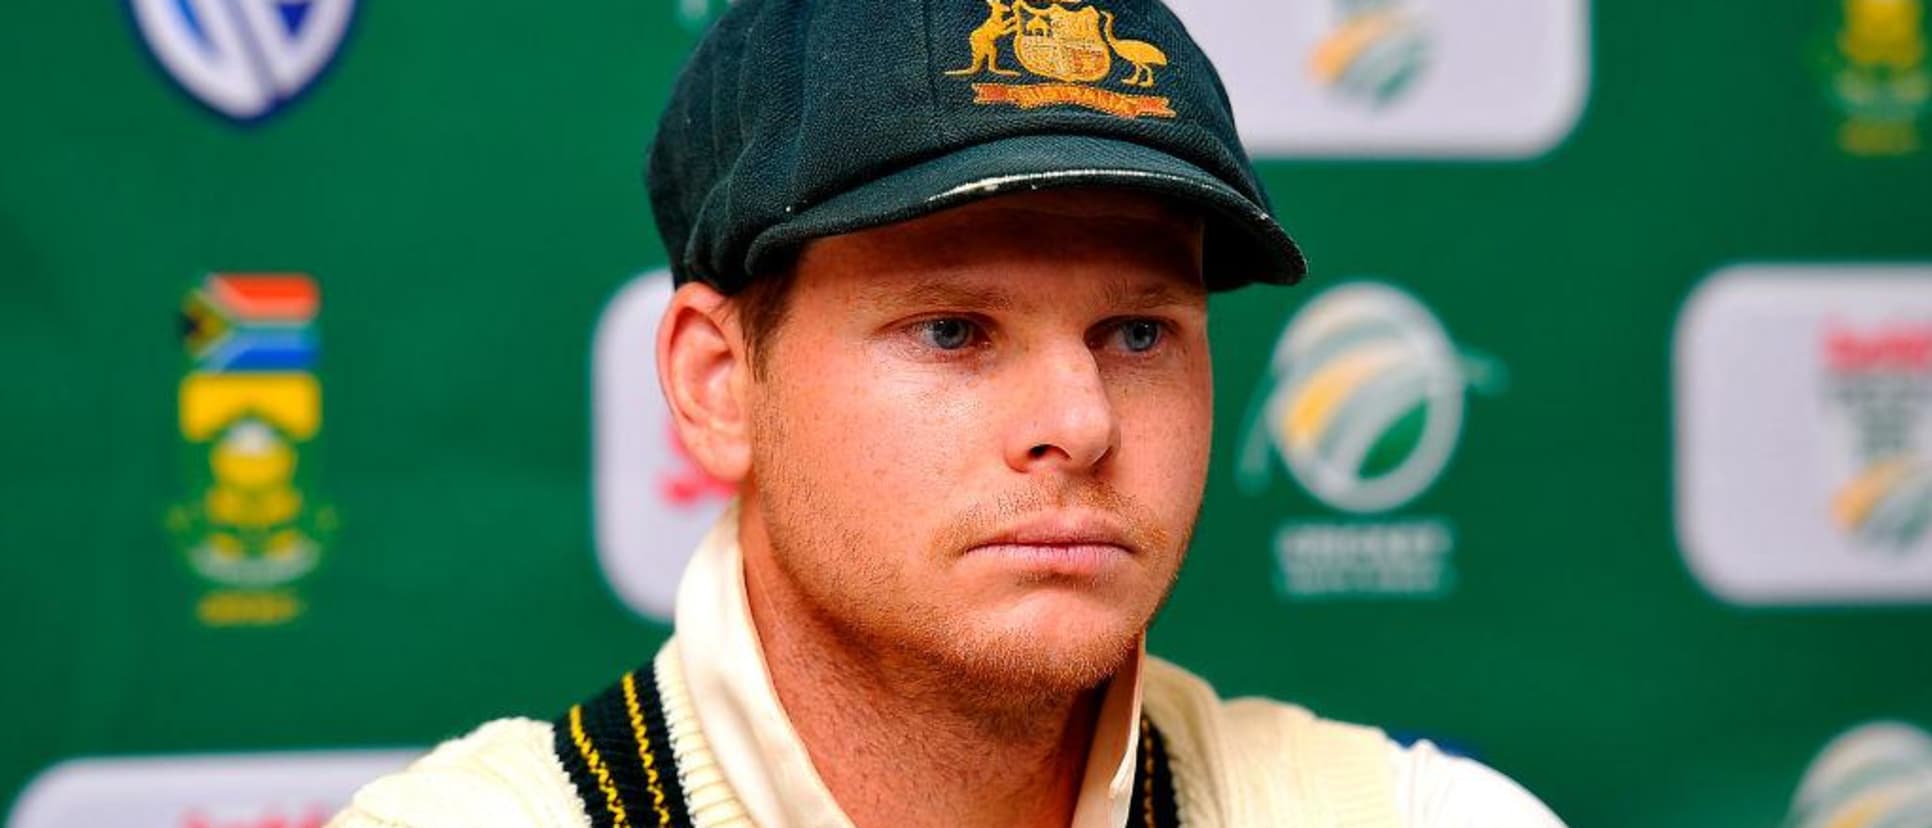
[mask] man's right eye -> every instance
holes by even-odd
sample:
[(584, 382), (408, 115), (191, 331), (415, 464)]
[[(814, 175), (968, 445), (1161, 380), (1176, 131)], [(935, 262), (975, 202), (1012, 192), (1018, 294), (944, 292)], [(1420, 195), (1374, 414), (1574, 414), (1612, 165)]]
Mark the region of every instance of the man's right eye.
[(976, 324), (970, 320), (959, 318), (937, 318), (917, 323), (915, 328), (916, 334), (924, 344), (940, 350), (951, 351), (959, 350), (972, 346), (980, 338), (981, 332)]

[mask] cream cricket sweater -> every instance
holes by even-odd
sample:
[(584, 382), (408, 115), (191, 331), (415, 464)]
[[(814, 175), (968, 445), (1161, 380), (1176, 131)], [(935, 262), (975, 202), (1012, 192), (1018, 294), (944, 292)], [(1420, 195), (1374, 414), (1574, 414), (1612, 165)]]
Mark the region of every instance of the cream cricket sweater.
[[(612, 756), (600, 756), (582, 704), (556, 724), (520, 719), (498, 720), (443, 745), (402, 772), (367, 785), (329, 828), (586, 828), (653, 825), (736, 826), (852, 828), (826, 788), (773, 692), (745, 597), (733, 509), (704, 541), (680, 584), (676, 636), (658, 652), (649, 670), (633, 673), (609, 693), (618, 719), (636, 727)], [(1157, 812), (1187, 828), (1278, 826), (1321, 828), (1561, 828), (1561, 821), (1513, 782), (1474, 762), (1445, 756), (1425, 742), (1405, 750), (1374, 729), (1321, 720), (1299, 707), (1261, 699), (1223, 701), (1207, 684), (1177, 667), (1144, 655), (1111, 682), (1102, 705), (1072, 828), (1125, 828), (1131, 815), (1155, 826)]]

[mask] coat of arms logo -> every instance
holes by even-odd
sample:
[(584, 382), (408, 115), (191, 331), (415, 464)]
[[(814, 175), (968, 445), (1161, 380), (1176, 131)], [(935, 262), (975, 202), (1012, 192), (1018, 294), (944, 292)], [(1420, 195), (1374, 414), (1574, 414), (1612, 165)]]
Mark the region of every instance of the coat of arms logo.
[(1932, 61), (1928, 61), (1928, 34), (1922, 0), (1843, 0), (1842, 25), (1830, 40), (1831, 48), (1821, 61), (1827, 94), (1843, 117), (1838, 136), (1841, 150), (1857, 156), (1905, 156), (1921, 150), (1920, 125), (1932, 107)]
[(315, 460), (321, 432), (321, 384), (316, 372), (318, 291), (312, 278), (302, 274), (216, 274), (211, 274), (189, 292), (182, 310), (182, 338), (189, 362), (180, 384), (178, 412), (187, 476), (185, 494), (169, 511), (165, 522), (195, 574), (210, 588), (197, 606), (197, 617), (208, 626), (258, 626), (285, 623), (301, 613), (303, 603), (290, 587), (316, 568), (337, 523), (336, 510), (321, 497)]
[[(974, 83), (975, 103), (986, 105), (1011, 105), (1027, 110), (1052, 105), (1075, 105), (1127, 118), (1176, 116), (1167, 97), (1123, 93), (1095, 86), (1115, 74), (1116, 58), (1131, 69), (1113, 80), (1122, 86), (1150, 89), (1157, 84), (1156, 68), (1168, 66), (1169, 58), (1159, 46), (1146, 41), (1118, 37), (1115, 13), (1077, 0), (1053, 0), (1044, 6), (1034, 6), (1022, 0), (986, 0), (989, 16), (969, 34), (971, 65), (946, 73), (956, 77), (991, 75), (1016, 78), (1028, 74), (1051, 81), (1038, 83)], [(1018, 69), (1002, 67), (1002, 44), (1008, 41)]]

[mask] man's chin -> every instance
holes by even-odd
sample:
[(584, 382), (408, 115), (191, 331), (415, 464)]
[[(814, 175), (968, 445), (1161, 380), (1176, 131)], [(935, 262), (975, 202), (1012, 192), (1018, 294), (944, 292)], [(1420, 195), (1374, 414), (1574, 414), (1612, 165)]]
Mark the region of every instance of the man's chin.
[(1034, 696), (1062, 696), (1096, 688), (1137, 656), (1144, 626), (1120, 617), (1119, 612), (1098, 615), (1070, 608), (1058, 615), (1028, 615), (1021, 618), (1003, 618), (975, 629), (961, 630), (953, 644), (961, 665), (980, 686), (1005, 688), (1004, 692)]

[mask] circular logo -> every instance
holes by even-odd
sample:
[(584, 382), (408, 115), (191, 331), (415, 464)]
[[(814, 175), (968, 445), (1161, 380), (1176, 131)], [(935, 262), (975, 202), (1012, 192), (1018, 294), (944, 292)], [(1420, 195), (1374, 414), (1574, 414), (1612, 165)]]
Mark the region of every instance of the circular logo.
[(1445, 330), (1425, 306), (1400, 290), (1379, 283), (1355, 283), (1334, 288), (1315, 297), (1291, 319), (1273, 355), (1274, 390), (1265, 404), (1265, 427), (1291, 474), (1311, 495), (1334, 508), (1357, 513), (1381, 512), (1401, 506), (1428, 489), (1447, 464), (1459, 436), (1466, 382), (1457, 353)]
[(1923, 819), (1932, 812), (1932, 736), (1913, 724), (1896, 721), (1881, 721), (1863, 724), (1834, 738), (1805, 771), (1787, 825), (1796, 828), (1847, 828), (1851, 826), (1923, 825)]
[(1335, 11), (1338, 18), (1310, 56), (1310, 66), (1318, 82), (1345, 95), (1379, 106), (1385, 105), (1402, 96), (1424, 72), (1429, 61), (1431, 35), (1426, 20), (1413, 3), (1391, 0), (1366, 3), (1344, 0)]

